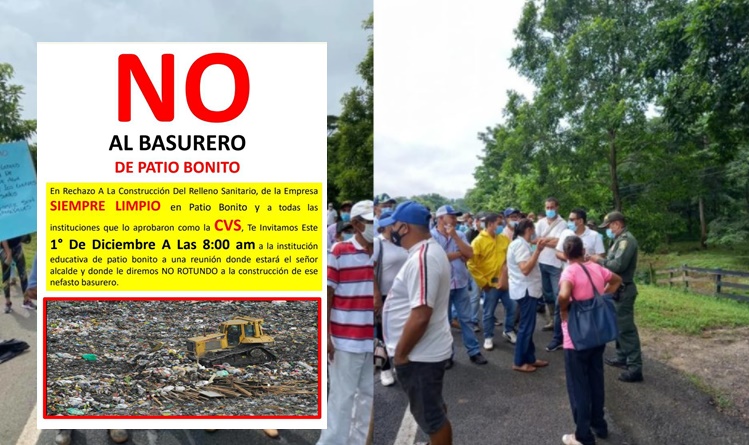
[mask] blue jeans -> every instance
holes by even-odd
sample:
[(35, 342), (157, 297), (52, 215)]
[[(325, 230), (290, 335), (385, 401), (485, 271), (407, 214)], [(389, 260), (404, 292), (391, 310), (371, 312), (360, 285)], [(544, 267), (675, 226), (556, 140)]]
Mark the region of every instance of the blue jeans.
[[(470, 300), (467, 287), (455, 289), (450, 290), (450, 303), (457, 309), (459, 322), (462, 336), (463, 343), (467, 350), (469, 357), (472, 357), (480, 352), (478, 340), (470, 324), (471, 313), (470, 310)], [(450, 322), (448, 317), (448, 323)]]
[(469, 291), (471, 310), (471, 323), (477, 326), (479, 322), (480, 298), (481, 293), (479, 288), (472, 276), (469, 276)]
[(533, 340), (533, 335), (536, 325), (536, 315), (537, 299), (529, 296), (526, 291), (526, 296), (517, 301), (520, 312), (520, 317), (519, 328), (515, 347), (514, 362), (515, 366), (521, 366), (524, 364), (532, 364), (536, 362), (535, 347)]
[(499, 301), (501, 300), (505, 310), (504, 332), (511, 332), (514, 326), (516, 302), (511, 299), (508, 291), (494, 288), (484, 292), (484, 307), (483, 322), (484, 338), (494, 338), (495, 311)]
[(559, 286), (559, 281), (563, 269), (544, 264), (540, 264), (540, 267), (542, 279), (542, 285), (544, 301), (548, 304), (555, 304), (554, 315), (554, 332), (552, 342), (555, 343), (562, 344), (563, 340), (561, 326), (561, 321), (558, 302)]

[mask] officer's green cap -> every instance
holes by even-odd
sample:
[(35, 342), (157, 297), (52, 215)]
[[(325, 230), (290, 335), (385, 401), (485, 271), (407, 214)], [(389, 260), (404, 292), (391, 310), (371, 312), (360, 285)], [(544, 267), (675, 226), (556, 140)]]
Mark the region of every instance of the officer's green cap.
[(621, 212), (615, 211), (613, 211), (606, 215), (604, 219), (602, 224), (598, 227), (603, 228), (605, 228), (609, 226), (612, 222), (620, 221), (624, 222), (625, 220), (624, 216)]

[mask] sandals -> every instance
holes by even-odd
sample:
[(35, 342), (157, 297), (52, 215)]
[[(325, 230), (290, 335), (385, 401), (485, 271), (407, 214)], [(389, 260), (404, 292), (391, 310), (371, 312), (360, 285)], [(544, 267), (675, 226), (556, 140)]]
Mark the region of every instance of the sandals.
[(533, 363), (529, 365), (537, 368), (545, 367), (549, 365), (549, 362), (547, 361), (541, 360), (537, 360)]

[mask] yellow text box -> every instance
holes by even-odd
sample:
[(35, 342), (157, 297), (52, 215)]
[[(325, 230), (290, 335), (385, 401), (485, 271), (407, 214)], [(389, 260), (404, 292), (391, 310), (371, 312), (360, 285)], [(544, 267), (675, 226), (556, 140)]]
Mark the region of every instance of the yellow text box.
[(51, 291), (225, 290), (268, 291), (318, 291), (322, 289), (325, 236), (322, 183), (48, 183), (46, 197), (47, 273), (46, 286)]

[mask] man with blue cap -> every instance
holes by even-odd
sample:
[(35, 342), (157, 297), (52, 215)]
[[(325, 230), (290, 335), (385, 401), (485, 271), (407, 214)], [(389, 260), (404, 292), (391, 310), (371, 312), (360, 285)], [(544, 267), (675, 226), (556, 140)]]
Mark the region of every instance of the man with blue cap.
[(470, 296), (468, 290), (469, 274), (466, 262), (473, 257), (473, 251), (464, 234), (456, 229), (457, 217), (462, 216), (462, 212), (458, 212), (451, 205), (444, 205), (436, 210), (437, 226), (431, 230), (432, 238), (437, 241), (446, 253), (451, 265), (450, 304), (457, 310), (458, 319), (461, 330), (463, 342), (472, 363), (480, 365), (486, 364), (487, 360), (481, 355), (479, 342), (471, 324), (472, 319)]
[(411, 200), (399, 204), (392, 216), (379, 220), (380, 227), (392, 226), (390, 236), (392, 242), (408, 251), (408, 258), (397, 275), (383, 307), (383, 325), (386, 348), (395, 368), (398, 381), (408, 397), (410, 410), (419, 427), (430, 437), (430, 445), (452, 444), (452, 429), (446, 415), (446, 405), (442, 395), (445, 367), (452, 354), (452, 337), (447, 320), (450, 292), (451, 267), (444, 249), (432, 238), (429, 228), (430, 212), (422, 205)]

